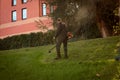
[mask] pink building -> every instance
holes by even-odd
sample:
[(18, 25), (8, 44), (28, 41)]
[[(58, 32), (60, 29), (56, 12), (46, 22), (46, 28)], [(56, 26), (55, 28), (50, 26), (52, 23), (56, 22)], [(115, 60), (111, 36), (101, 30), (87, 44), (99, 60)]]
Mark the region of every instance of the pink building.
[(37, 21), (41, 20), (44, 24), (45, 25), (49, 28), (47, 29), (51, 29), (53, 28), (52, 26), (52, 22), (51, 18), (46, 15), (49, 14), (53, 12), (54, 8), (53, 6), (47, 5), (46, 1), (44, 0), (0, 0), (0, 38), (3, 38), (14, 35), (25, 34), (33, 32), (37, 32), (41, 31), (37, 26), (36, 20)]

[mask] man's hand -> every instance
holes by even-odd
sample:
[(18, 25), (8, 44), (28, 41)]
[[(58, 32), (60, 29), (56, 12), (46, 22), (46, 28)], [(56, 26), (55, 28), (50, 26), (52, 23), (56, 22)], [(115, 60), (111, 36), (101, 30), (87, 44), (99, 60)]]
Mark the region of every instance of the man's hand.
[(54, 40), (57, 38), (53, 37), (53, 41)]

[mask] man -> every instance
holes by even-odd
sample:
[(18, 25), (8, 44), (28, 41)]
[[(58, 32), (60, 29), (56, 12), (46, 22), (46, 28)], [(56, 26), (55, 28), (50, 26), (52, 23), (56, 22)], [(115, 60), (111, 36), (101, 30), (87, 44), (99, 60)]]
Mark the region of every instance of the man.
[(57, 57), (54, 59), (60, 59), (61, 58), (60, 49), (62, 43), (63, 43), (64, 51), (64, 58), (68, 58), (67, 51), (67, 31), (65, 23), (63, 23), (61, 18), (58, 18), (57, 21), (57, 28), (55, 37), (56, 41), (56, 45)]

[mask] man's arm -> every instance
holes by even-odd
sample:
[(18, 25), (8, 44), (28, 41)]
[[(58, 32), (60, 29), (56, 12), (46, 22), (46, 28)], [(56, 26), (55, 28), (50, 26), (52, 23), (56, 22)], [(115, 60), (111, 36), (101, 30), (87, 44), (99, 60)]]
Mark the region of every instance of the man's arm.
[(57, 29), (56, 33), (55, 38), (58, 37), (59, 34), (61, 34), (62, 28), (61, 24), (60, 24)]

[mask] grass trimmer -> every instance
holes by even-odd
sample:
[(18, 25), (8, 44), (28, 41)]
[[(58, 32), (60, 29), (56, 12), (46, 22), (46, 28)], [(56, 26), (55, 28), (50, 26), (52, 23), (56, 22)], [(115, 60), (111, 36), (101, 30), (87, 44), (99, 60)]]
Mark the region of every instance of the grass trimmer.
[(57, 45), (54, 46), (47, 52), (51, 53), (51, 52), (56, 46)]
[[(72, 38), (73, 36), (74, 35), (70, 32), (67, 33), (68, 39), (68, 40)], [(51, 52), (56, 46), (57, 45), (54, 46), (47, 52), (51, 53)]]

